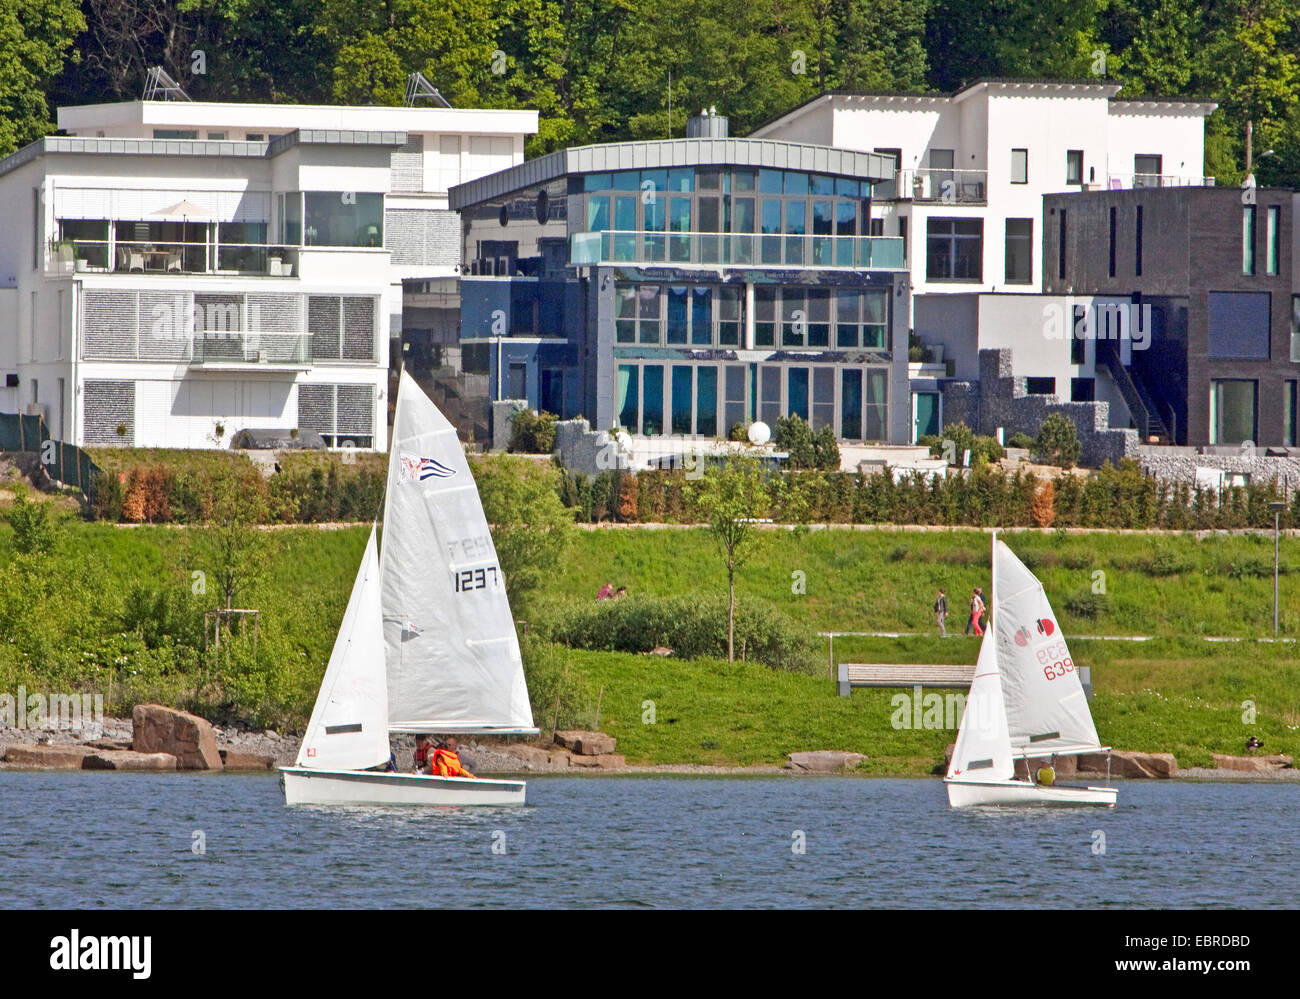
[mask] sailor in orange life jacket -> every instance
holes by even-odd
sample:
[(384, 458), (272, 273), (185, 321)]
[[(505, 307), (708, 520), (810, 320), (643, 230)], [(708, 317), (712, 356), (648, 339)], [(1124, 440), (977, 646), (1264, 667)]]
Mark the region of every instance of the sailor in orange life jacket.
[(448, 737), (442, 745), (433, 751), (430, 760), (429, 774), (438, 776), (471, 778), (475, 776), (462, 766), (458, 753), (458, 740), (454, 737)]

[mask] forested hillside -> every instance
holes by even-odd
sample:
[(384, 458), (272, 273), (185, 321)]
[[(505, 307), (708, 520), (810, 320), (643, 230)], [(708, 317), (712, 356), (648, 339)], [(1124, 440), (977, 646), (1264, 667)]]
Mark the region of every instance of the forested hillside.
[(579, 143), (683, 133), (685, 117), (709, 105), (730, 116), (737, 136), (825, 89), (950, 91), (981, 76), (1105, 79), (1122, 85), (1124, 96), (1197, 96), (1222, 102), (1208, 126), (1205, 172), (1231, 184), (1243, 179), (1246, 123), (1253, 121), (1258, 183), (1300, 186), (1300, 7), (1289, 0), (827, 0), (197, 0), (9, 0), (0, 6), (0, 156), (51, 131), (55, 106), (139, 98), (148, 66), (161, 64), (198, 100), (400, 104), (407, 73), (419, 69), (457, 106), (538, 108), (542, 125), (529, 154)]

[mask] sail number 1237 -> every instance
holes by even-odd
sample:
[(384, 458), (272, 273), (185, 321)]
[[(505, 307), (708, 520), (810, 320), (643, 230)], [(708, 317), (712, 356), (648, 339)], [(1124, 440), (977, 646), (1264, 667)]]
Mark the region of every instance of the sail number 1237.
[(1042, 666), (1045, 677), (1050, 681), (1063, 676), (1074, 670), (1074, 664), (1069, 656), (1064, 642), (1050, 643), (1036, 651), (1037, 659)]
[(499, 583), (498, 569), (495, 565), (484, 568), (458, 571), (453, 573), (455, 588), (455, 592), (466, 592), (480, 589), (497, 588)]

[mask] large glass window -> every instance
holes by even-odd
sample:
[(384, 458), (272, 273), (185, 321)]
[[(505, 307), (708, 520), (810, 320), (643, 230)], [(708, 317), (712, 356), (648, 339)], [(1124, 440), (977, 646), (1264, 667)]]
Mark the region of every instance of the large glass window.
[(930, 219), (927, 224), (927, 281), (959, 281), (982, 282), (982, 219)]
[(887, 436), (887, 370), (879, 368), (868, 368), (866, 372), (866, 390), (864, 402), (864, 440), (878, 441), (885, 440)]
[(380, 193), (354, 192), (305, 192), (305, 238), (307, 245), (354, 247), (383, 247), (384, 195)]
[(658, 344), (661, 339), (660, 331), (661, 323), (661, 306), (660, 287), (656, 285), (638, 285), (637, 289), (638, 301), (638, 342), (644, 344)]
[(863, 293), (862, 327), (862, 344), (863, 348), (888, 349), (887, 327), (888, 305), (888, 294), (884, 291), (869, 291)]
[(805, 291), (788, 288), (781, 290), (782, 346), (803, 346), (807, 343), (808, 317)]
[(854, 348), (859, 346), (860, 292), (856, 289), (841, 289), (836, 292), (836, 345), (840, 347)]
[(1005, 280), (1007, 284), (1025, 284), (1032, 283), (1032, 219), (1006, 219)]
[(639, 431), (639, 404), (638, 367), (630, 365), (620, 365), (618, 369), (619, 425), (625, 429), (635, 433)]
[(712, 287), (692, 287), (690, 299), (691, 344), (701, 346), (709, 346), (713, 343), (712, 328)]
[(744, 326), (743, 317), (743, 306), (744, 288), (736, 286), (723, 286), (718, 289), (718, 310), (719, 314), (718, 331), (719, 345), (724, 346), (741, 346)]
[(604, 196), (588, 195), (587, 200), (587, 230), (593, 232), (602, 232), (610, 229), (610, 197)]
[(671, 433), (687, 435), (692, 433), (692, 367), (676, 364), (672, 369), (671, 398), (672, 402), (671, 419)]
[(642, 417), (642, 433), (648, 435), (658, 435), (664, 433), (663, 414), (663, 396), (664, 382), (663, 367), (659, 365), (645, 365), (643, 369), (643, 391), (644, 403)]
[(671, 344), (686, 344), (688, 339), (688, 288), (684, 286), (669, 286), (667, 297), (667, 314), (666, 343)]
[(835, 409), (835, 368), (827, 366), (812, 368), (812, 400), (811, 427), (815, 430), (825, 427), (834, 427)]
[(862, 440), (862, 369), (841, 369), (841, 438), (849, 440)]
[(1284, 434), (1283, 445), (1288, 446), (1295, 446), (1297, 442), (1297, 387), (1299, 383), (1295, 380), (1286, 380), (1283, 384), (1283, 426)]
[(773, 428), (782, 414), (781, 407), (781, 383), (782, 367), (773, 365), (760, 366), (759, 373), (760, 398), (759, 403), (759, 419)]
[(705, 436), (717, 436), (717, 368), (712, 366), (701, 366), (696, 368), (696, 433)]
[(1208, 357), (1212, 359), (1233, 359), (1266, 360), (1270, 357), (1271, 295), (1266, 292), (1224, 292), (1210, 291), (1208, 295), (1207, 324), (1207, 339)]
[(775, 347), (776, 313), (776, 303), (777, 291), (775, 287), (768, 285), (757, 285), (754, 291), (755, 305), (755, 347)]
[(807, 293), (807, 345), (814, 347), (827, 347), (830, 343), (830, 288), (810, 288)]
[(787, 372), (787, 385), (788, 397), (787, 415), (798, 415), (807, 423), (809, 419), (809, 369), (805, 367), (788, 367)]
[(1243, 206), (1242, 229), (1242, 273), (1246, 275), (1254, 275), (1256, 271), (1255, 258), (1255, 205)]
[(1010, 183), (1015, 184), (1028, 184), (1028, 149), (1011, 149)]
[(1238, 446), (1248, 441), (1257, 441), (1257, 382), (1253, 380), (1235, 379), (1211, 381), (1210, 414), (1210, 444)]
[(1278, 232), (1280, 217), (1280, 206), (1267, 206), (1266, 217), (1266, 274), (1273, 275), (1278, 274), (1279, 258)]
[(636, 338), (637, 304), (637, 290), (635, 286), (618, 286), (615, 293), (616, 309), (616, 341), (620, 343), (634, 343)]
[(724, 429), (728, 435), (733, 427), (747, 422), (746, 392), (747, 370), (744, 365), (727, 365), (725, 369)]

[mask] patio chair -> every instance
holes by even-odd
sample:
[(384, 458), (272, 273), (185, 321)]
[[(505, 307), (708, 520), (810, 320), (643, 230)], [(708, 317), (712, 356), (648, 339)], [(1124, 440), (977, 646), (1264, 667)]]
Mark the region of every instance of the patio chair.
[(183, 270), (182, 259), (182, 253), (178, 250), (172, 250), (167, 252), (165, 267), (168, 272), (180, 272)]

